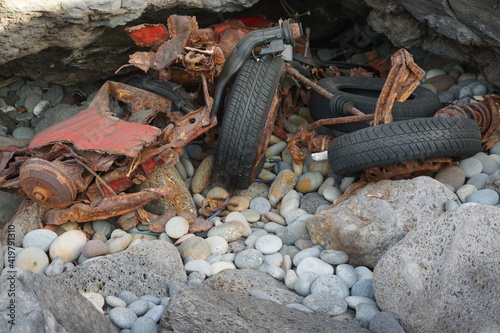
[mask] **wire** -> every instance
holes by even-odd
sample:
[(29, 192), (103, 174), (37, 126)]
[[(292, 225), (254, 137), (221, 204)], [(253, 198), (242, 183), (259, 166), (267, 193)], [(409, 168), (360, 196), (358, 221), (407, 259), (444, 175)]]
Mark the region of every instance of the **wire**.
[(133, 230), (129, 230), (129, 232), (141, 234), (152, 235), (157, 236), (161, 235), (160, 233), (156, 233), (143, 231)]
[[(209, 221), (214, 218), (223, 211), (223, 208), (221, 208), (212, 215), (205, 220)], [(227, 203), (231, 195), (232, 194), (228, 194), (227, 198), (225, 199), (224, 203)]]

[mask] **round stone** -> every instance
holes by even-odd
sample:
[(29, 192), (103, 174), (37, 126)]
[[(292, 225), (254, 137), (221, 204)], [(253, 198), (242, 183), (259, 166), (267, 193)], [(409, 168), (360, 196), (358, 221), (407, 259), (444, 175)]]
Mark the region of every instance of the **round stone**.
[(318, 190), (321, 185), (323, 182), (324, 178), (322, 174), (318, 172), (307, 172), (299, 177), (296, 185), (295, 186), (295, 190), (301, 193), (307, 193)]
[(124, 250), (129, 246), (133, 239), (132, 235), (126, 232), (121, 229), (115, 229), (112, 233), (110, 238), (106, 243), (107, 247), (108, 245), (108, 250), (110, 254), (120, 252)]
[(358, 279), (358, 275), (356, 271), (353, 266), (346, 264), (341, 264), (337, 266), (336, 267), (336, 275), (344, 280), (348, 288), (351, 288)]
[(259, 251), (255, 249), (246, 249), (236, 255), (235, 260), (235, 264), (237, 268), (242, 269), (257, 269), (264, 261), (264, 255)]
[(292, 190), (297, 182), (298, 178), (296, 174), (291, 170), (286, 169), (279, 172), (276, 178), (271, 185), (268, 196), (269, 201), (273, 207), (288, 193)]
[(427, 71), (425, 76), (426, 80), (428, 80), (434, 77), (441, 75), (445, 75), (447, 73), (444, 70), (440, 69), (431, 69)]
[(138, 299), (138, 300), (135, 301), (131, 303), (127, 306), (127, 308), (133, 311), (137, 316), (141, 316), (145, 314), (149, 309), (149, 305), (147, 301)]
[(282, 240), (278, 237), (274, 235), (264, 235), (260, 237), (259, 237), (256, 242), (255, 244), (255, 248), (264, 254), (269, 254), (278, 252), (281, 248), (283, 243), (282, 244)]
[(468, 158), (461, 161), (460, 162), (458, 166), (464, 171), (466, 179), (467, 178), (469, 178), (473, 176), (481, 173), (483, 169), (482, 163), (477, 158), (471, 157), (472, 158)]
[(97, 293), (91, 292), (87, 293), (83, 293), (82, 295), (94, 305), (102, 314), (103, 311), (103, 307), (105, 302), (103, 296)]
[(498, 142), (494, 144), (490, 149), (490, 154), (495, 154), (500, 155), (500, 142)]
[(145, 317), (150, 318), (156, 323), (158, 323), (160, 320), (162, 315), (165, 310), (165, 306), (163, 305), (158, 305), (148, 311), (144, 316)]
[(492, 158), (488, 155), (484, 153), (479, 153), (474, 156), (474, 158), (478, 159), (481, 163), (482, 167), (482, 172), (486, 174), (491, 175), (500, 168), (497, 162)]
[(485, 173), (481, 173), (471, 177), (466, 183), (472, 185), (477, 188), (476, 189), (480, 190), (485, 188), (487, 181), (488, 183), (489, 175)]
[[(294, 270), (290, 269), (288, 271), (287, 269), (285, 276), (285, 281), (284, 279), (285, 284), (289, 289), (294, 290), (298, 279), (298, 277), (295, 272)], [(310, 292), (310, 283), (309, 285), (309, 294)]]
[(72, 230), (63, 233), (53, 241), (51, 245), (49, 250), (50, 258), (53, 259), (57, 256), (61, 257), (65, 263), (78, 259), (81, 253), (83, 248), (87, 241), (86, 235), (82, 231), (78, 230)]
[(323, 195), (325, 199), (333, 203), (334, 202), (342, 195), (342, 192), (337, 187), (329, 186), (323, 190)]
[(299, 208), (300, 202), (300, 198), (298, 192), (294, 190), (290, 190), (283, 198), (281, 202), (280, 210), (280, 214), (281, 216), (285, 216), (285, 214), (289, 212), (294, 211)]
[(177, 239), (188, 233), (189, 228), (189, 224), (187, 220), (184, 218), (180, 216), (176, 216), (168, 220), (168, 221), (165, 226), (165, 231), (166, 233), (170, 238)]
[(349, 288), (345, 282), (342, 278), (336, 275), (320, 275), (311, 285), (311, 294), (317, 293), (322, 294), (328, 294), (335, 295), (343, 299), (349, 295)]
[(367, 322), (370, 322), (374, 316), (378, 313), (380, 313), (380, 310), (375, 306), (371, 304), (367, 303), (361, 303), (356, 306), (355, 311), (356, 309), (356, 319), (361, 319)]
[(92, 229), (97, 233), (103, 234), (106, 238), (110, 238), (111, 233), (115, 228), (112, 224), (107, 221), (103, 220), (96, 220), (92, 222)]
[(364, 303), (370, 304), (374, 306), (377, 306), (377, 304), (375, 300), (374, 299), (360, 296), (348, 296), (343, 299), (347, 302), (349, 308), (355, 309), (359, 304)]
[(373, 280), (371, 279), (361, 279), (363, 280), (359, 280), (352, 286), (351, 291), (351, 296), (360, 296), (369, 298), (373, 298), (374, 297), (373, 292)]
[(224, 238), (228, 242), (232, 242), (242, 237), (245, 231), (245, 226), (239, 221), (231, 221), (216, 226), (212, 228), (208, 231), (208, 237), (216, 236), (220, 236)]
[(87, 258), (91, 258), (107, 254), (109, 250), (107, 244), (100, 240), (91, 240), (86, 243), (82, 249), (82, 254)]
[(320, 247), (316, 246), (310, 248), (302, 250), (293, 256), (293, 265), (298, 266), (300, 262), (304, 259), (308, 257), (312, 257), (319, 258), (322, 251)]
[(211, 270), (212, 276), (217, 274), (223, 271), (231, 269), (236, 269), (236, 267), (232, 262), (224, 261), (219, 261), (221, 262), (217, 262), (211, 265)]
[(461, 186), (456, 192), (456, 194), (462, 203), (466, 202), (466, 198), (470, 196), (472, 194), (476, 192), (477, 192), (477, 190), (474, 185), (469, 184), (468, 184)]
[(325, 161), (316, 161), (312, 162), (309, 166), (309, 171), (312, 172), (317, 172), (321, 173), (323, 177), (326, 177), (330, 171), (330, 169), (329, 164), (327, 160), (323, 160)]
[(203, 160), (196, 170), (191, 183), (191, 189), (193, 193), (201, 193), (206, 187), (212, 179), (212, 173), (214, 161), (214, 155), (209, 155)]
[(453, 200), (450, 199), (449, 198), (445, 204), (445, 211), (448, 212), (454, 210), (459, 207), (459, 204)]
[(306, 296), (311, 294), (311, 284), (320, 276), (316, 273), (312, 272), (305, 272), (299, 276), (295, 279), (294, 290), (299, 294), (303, 296)]
[(156, 305), (159, 305), (161, 303), (161, 299), (155, 296), (151, 295), (144, 295), (138, 298), (147, 301), (148, 303), (152, 303)]
[(225, 189), (221, 187), (214, 187), (208, 191), (206, 197), (209, 198), (222, 198), (224, 199), (228, 197), (229, 196), (229, 192)]
[(127, 305), (128, 305), (137, 300), (138, 298), (135, 293), (134, 293), (130, 291), (123, 291), (118, 294), (118, 297), (125, 301)]
[(29, 270), (34, 273), (43, 273), (49, 264), (49, 260), (46, 253), (41, 249), (37, 247), (29, 247), (24, 249), (17, 254), (15, 258), (15, 266), (16, 266), (24, 270)]
[(197, 259), (189, 261), (185, 265), (185, 269), (188, 274), (192, 273), (193, 272), (199, 272), (203, 273), (206, 277), (210, 277), (211, 275), (211, 265), (207, 261), (198, 259)]
[(264, 262), (271, 266), (273, 266), (280, 267), (283, 262), (283, 256), (281, 253), (277, 252), (278, 253), (275, 253), (264, 255)]
[(499, 199), (499, 195), (496, 191), (489, 189), (482, 189), (467, 196), (465, 202), (474, 202), (485, 205), (495, 205), (498, 203)]
[(45, 274), (50, 277), (50, 276), (54, 276), (62, 273), (64, 269), (65, 265), (65, 264), (62, 258), (58, 257), (57, 257), (52, 260), (52, 261), (47, 267), (45, 270)]
[(246, 220), (247, 222), (251, 222), (251, 223), (259, 221), (260, 217), (261, 214), (257, 211), (253, 209), (250, 208), (241, 212)]
[(180, 254), (183, 259), (190, 257), (193, 259), (199, 259), (203, 260), (212, 254), (210, 245), (206, 240), (201, 237), (196, 236), (188, 238), (179, 245), (178, 250)]
[(208, 244), (209, 244), (211, 251), (211, 253), (216, 254), (224, 254), (227, 252), (228, 248), (228, 243), (223, 237), (219, 236), (212, 236), (205, 239)]
[(333, 274), (334, 270), (333, 266), (325, 262), (318, 258), (312, 257), (307, 257), (301, 260), (297, 268), (297, 275), (299, 276), (306, 272), (313, 272), (321, 276), (322, 275)]
[(465, 171), (461, 168), (457, 166), (451, 166), (437, 172), (434, 178), (442, 183), (451, 185), (455, 191), (464, 184), (466, 176)]
[(244, 229), (243, 236), (248, 237), (252, 232), (251, 228), (247, 221), (245, 217), (242, 213), (237, 211), (233, 211), (226, 216), (225, 221), (225, 222), (238, 221), (244, 226)]
[(265, 152), (265, 157), (269, 157), (273, 156), (278, 155), (286, 148), (287, 144), (286, 142), (282, 141), (279, 142), (273, 145), (269, 146)]
[(321, 252), (319, 257), (324, 261), (327, 263), (334, 265), (338, 265), (346, 263), (348, 260), (348, 254), (342, 251), (332, 250), (325, 250)]
[(152, 318), (148, 317), (139, 317), (134, 323), (131, 329), (131, 333), (148, 333), (157, 332), (158, 328), (155, 322)]
[(133, 310), (127, 308), (121, 307), (116, 307), (118, 308), (114, 308), (109, 311), (109, 317), (112, 323), (122, 329), (131, 328), (136, 320), (137, 320), (137, 316), (134, 312)]
[(316, 312), (319, 312), (334, 316), (342, 314), (347, 311), (347, 304), (345, 300), (335, 295), (327, 294), (312, 294), (304, 298), (303, 303), (306, 306)]
[(364, 266), (358, 266), (354, 268), (358, 275), (358, 281), (365, 279), (372, 279), (373, 275), (373, 273), (368, 267)]
[(255, 197), (250, 203), (250, 209), (252, 209), (256, 211), (261, 215), (268, 213), (271, 209), (271, 204), (268, 199), (261, 197)]
[[(286, 273), (285, 272), (282, 268), (275, 266), (269, 266), (266, 272), (268, 274), (272, 277), (278, 280), (283, 281), (285, 278)], [(268, 264), (263, 264), (266, 265)]]
[(228, 210), (234, 212), (239, 212), (248, 209), (250, 205), (250, 199), (244, 196), (234, 196), (229, 199), (229, 201), (227, 207)]
[(29, 232), (23, 237), (22, 244), (23, 248), (34, 247), (39, 248), (45, 252), (49, 250), (51, 243), (59, 236), (54, 232), (47, 229), (37, 229)]
[(35, 131), (33, 129), (26, 127), (18, 127), (12, 132), (12, 136), (15, 138), (24, 139), (30, 139), (35, 135)]
[(267, 220), (271, 222), (274, 222), (281, 225), (286, 226), (286, 220), (280, 215), (271, 211), (265, 214), (264, 215)]
[(122, 299), (118, 297), (110, 295), (105, 298), (106, 304), (114, 308), (119, 307), (125, 307), (127, 306), (126, 302)]

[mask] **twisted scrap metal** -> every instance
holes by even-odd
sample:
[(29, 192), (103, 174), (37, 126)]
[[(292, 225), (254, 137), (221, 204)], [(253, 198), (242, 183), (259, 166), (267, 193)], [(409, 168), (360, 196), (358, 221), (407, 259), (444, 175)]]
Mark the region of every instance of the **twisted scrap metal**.
[(487, 150), (499, 140), (499, 136), (493, 136), (500, 124), (500, 115), (499, 110), (500, 100), (500, 96), (496, 95), (485, 95), (483, 101), (479, 101), (460, 105), (449, 105), (439, 110), (435, 113), (434, 117), (466, 117), (475, 120), (480, 128), (482, 137), (483, 150)]
[(419, 84), (425, 73), (413, 60), (413, 58), (409, 52), (404, 49), (400, 49), (392, 55), (391, 60), (392, 66), (383, 88), (377, 102), (375, 112), (374, 125), (385, 124), (392, 122), (392, 115), (391, 111), (395, 100), (399, 102), (405, 101)]

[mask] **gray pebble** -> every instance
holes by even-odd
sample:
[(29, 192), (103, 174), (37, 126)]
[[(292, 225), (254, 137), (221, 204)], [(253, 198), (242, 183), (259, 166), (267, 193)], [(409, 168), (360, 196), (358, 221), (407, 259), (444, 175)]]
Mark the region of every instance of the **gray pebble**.
[(450, 199), (446, 201), (445, 207), (445, 211), (447, 212), (452, 211), (459, 207), (459, 204), (453, 200)]
[(373, 280), (371, 279), (361, 279), (363, 280), (359, 280), (352, 286), (351, 291), (351, 296), (360, 296), (364, 297), (373, 298), (374, 297), (373, 290)]
[(141, 316), (145, 314), (149, 309), (149, 305), (147, 301), (138, 299), (138, 300), (135, 301), (131, 303), (127, 306), (127, 308), (132, 310), (137, 316)]
[(486, 86), (480, 82), (477, 81), (472, 83), (468, 86), (471, 89), (474, 96), (482, 96), (486, 94), (487, 92), (488, 91)]
[(277, 236), (268, 234), (269, 235), (264, 235), (258, 238), (255, 243), (255, 248), (263, 254), (270, 254), (278, 252), (281, 248), (283, 243), (281, 239)]
[(469, 184), (466, 184), (462, 186), (456, 191), (457, 198), (458, 197), (462, 203), (464, 203), (467, 197), (473, 193), (474, 193), (478, 190), (473, 185)]
[(484, 153), (479, 153), (474, 156), (474, 158), (478, 159), (481, 163), (482, 167), (482, 173), (489, 174), (487, 175), (492, 175), (495, 171), (499, 169), (499, 165), (498, 164), (495, 160), (486, 154)]
[(280, 267), (283, 262), (283, 255), (280, 253), (274, 253), (270, 254), (264, 255), (264, 262), (272, 266), (275, 266)]
[(356, 306), (356, 317), (357, 319), (361, 319), (366, 321), (369, 323), (376, 314), (380, 312), (380, 311), (377, 307), (372, 305), (368, 303), (361, 303)]
[(271, 210), (271, 204), (267, 198), (259, 197), (255, 197), (257, 198), (252, 199), (250, 203), (250, 209), (252, 209), (256, 211), (261, 215), (265, 214)]
[(319, 275), (313, 272), (306, 272), (297, 278), (294, 287), (295, 290), (299, 295), (306, 296), (311, 294), (311, 285), (318, 277), (319, 279)]
[(219, 261), (230, 262), (234, 262), (236, 255), (235, 253), (226, 253), (221, 256), (221, 260)]
[(155, 323), (159, 322), (163, 313), (165, 310), (165, 306), (163, 305), (159, 305), (155, 307), (147, 312), (144, 316), (144, 317), (148, 317), (154, 320)]
[(285, 272), (282, 268), (275, 266), (267, 264), (265, 265), (269, 265), (269, 266), (266, 273), (270, 275), (272, 277), (278, 280), (283, 281), (285, 278), (286, 273)]
[(185, 269), (188, 274), (192, 272), (193, 272), (197, 271), (202, 273), (207, 277), (211, 276), (211, 264), (205, 260), (202, 260), (198, 259), (196, 260), (192, 260), (185, 264)]
[(498, 142), (494, 144), (490, 149), (490, 154), (496, 154), (500, 155), (500, 142)]
[(353, 266), (346, 264), (341, 264), (337, 266), (336, 265), (335, 271), (336, 269), (336, 275), (343, 279), (346, 284), (348, 288), (351, 288), (358, 279), (358, 274), (354, 268)]
[(464, 104), (470, 103), (470, 97), (468, 96), (473, 96), (472, 88), (471, 90), (468, 86), (461, 88), (459, 95), (459, 101), (457, 104), (463, 105)]
[(119, 307), (126, 307), (126, 302), (122, 299), (118, 297), (110, 295), (105, 298), (106, 304), (114, 308)]
[(35, 132), (33, 129), (26, 127), (18, 127), (13, 131), (12, 136), (15, 138), (21, 138), (28, 139), (32, 138), (35, 134)]
[(292, 210), (285, 213), (283, 216), (285, 219), (287, 225), (291, 225), (292, 224), (300, 218), (306, 216), (311, 216), (312, 218), (312, 215), (308, 213), (304, 210), (299, 208), (299, 209)]
[(354, 309), (361, 303), (367, 303), (375, 307), (377, 307), (377, 304), (375, 300), (374, 299), (360, 296), (349, 296), (344, 298), (350, 308)]
[(300, 204), (299, 208), (304, 210), (311, 215), (315, 213), (318, 207), (325, 204), (330, 204), (330, 202), (328, 201), (316, 192), (312, 192), (305, 194), (300, 200)]
[(34, 117), (33, 113), (29, 112), (25, 112), (21, 113), (16, 116), (16, 120), (19, 122), (26, 120), (30, 120)]
[(41, 249), (46, 253), (49, 249), (51, 244), (58, 236), (55, 232), (45, 229), (38, 229), (30, 231), (26, 234), (22, 240), (22, 245), (24, 248), (31, 247), (36, 247)]
[(36, 105), (41, 101), (41, 97), (39, 95), (33, 94), (28, 96), (27, 96), (24, 102), (24, 105), (26, 109), (29, 113), (33, 113), (33, 111)]
[(489, 189), (482, 189), (467, 196), (465, 202), (474, 202), (485, 205), (495, 205), (498, 203), (499, 199), (499, 195), (496, 191)]
[(237, 254), (234, 262), (237, 268), (242, 269), (258, 269), (260, 265), (264, 262), (264, 255), (259, 251), (255, 249), (247, 249)]
[(465, 172), (466, 179), (467, 178), (469, 178), (473, 176), (482, 172), (483, 167), (481, 162), (477, 159), (473, 157), (461, 160), (458, 166)]
[(339, 315), (347, 311), (347, 304), (344, 299), (334, 295), (326, 294), (311, 294), (311, 295), (304, 297), (303, 304), (316, 312), (324, 313), (332, 316)]
[(15, 92), (27, 83), (26, 82), (23, 78), (12, 83), (8, 86), (10, 90), (10, 91)]
[(127, 305), (128, 305), (137, 300), (138, 298), (133, 292), (127, 291), (123, 291), (118, 294), (118, 296), (119, 298), (125, 301)]
[(466, 183), (474, 186), (479, 190), (484, 189), (485, 186), (489, 178), (489, 175), (485, 173), (481, 173), (471, 177)]
[(213, 263), (221, 261), (222, 257), (222, 254), (218, 253), (214, 253), (205, 259), (209, 264), (213, 264)]
[(131, 328), (136, 320), (137, 320), (137, 316), (134, 312), (133, 310), (127, 308), (121, 307), (117, 307), (109, 311), (109, 317), (112, 323), (113, 323), (120, 328), (124, 329), (127, 328)]
[(324, 261), (330, 264), (334, 265), (338, 265), (346, 263), (348, 260), (348, 254), (342, 251), (332, 250), (325, 250), (320, 253), (320, 258)]
[(161, 297), (161, 302), (160, 304), (165, 307), (167, 307), (170, 300), (170, 297), (163, 297), (162, 299)]
[(349, 288), (343, 279), (338, 276), (334, 275), (322, 275), (312, 282), (311, 287), (311, 294), (315, 294), (317, 293), (322, 294), (326, 294), (335, 295), (343, 299), (349, 295)]
[(442, 104), (446, 104), (453, 100), (454, 99), (454, 95), (452, 92), (448, 91), (442, 91), (438, 93), (438, 95), (439, 99)]
[(45, 270), (45, 275), (49, 276), (49, 277), (57, 275), (63, 272), (64, 268), (64, 260), (60, 257), (58, 256), (57, 255), (47, 267)]
[(322, 250), (322, 248), (318, 246), (315, 246), (310, 248), (301, 251), (296, 254), (293, 258), (293, 265), (298, 266), (299, 264), (304, 258), (311, 257), (319, 258)]
[(369, 330), (374, 333), (406, 333), (402, 327), (396, 319), (391, 313), (387, 312), (379, 312), (374, 315), (371, 320), (369, 326)]
[(64, 96), (64, 91), (62, 87), (62, 86), (54, 84), (46, 91), (43, 98), (49, 101), (52, 107), (56, 106), (60, 104)]
[(362, 280), (363, 279), (372, 279), (373, 275), (373, 273), (370, 269), (365, 266), (359, 266), (355, 267), (355, 269), (358, 274), (358, 281)]
[(159, 330), (156, 324), (152, 318), (145, 317), (141, 317), (136, 320), (133, 325), (131, 331), (131, 333), (155, 333)]

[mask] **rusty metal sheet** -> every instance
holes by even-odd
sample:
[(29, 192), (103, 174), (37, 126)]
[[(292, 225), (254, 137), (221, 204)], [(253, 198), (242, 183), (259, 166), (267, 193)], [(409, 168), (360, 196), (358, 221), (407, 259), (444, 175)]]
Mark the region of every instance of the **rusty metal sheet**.
[(77, 149), (84, 150), (93, 150), (104, 153), (125, 155), (131, 157), (136, 157), (142, 148), (156, 139), (162, 130), (151, 126), (127, 122), (112, 116), (110, 112), (105, 112), (94, 109), (88, 109), (82, 111), (75, 116), (65, 121), (55, 125), (40, 133), (34, 137), (28, 146), (30, 150), (58, 142), (71, 142)]

